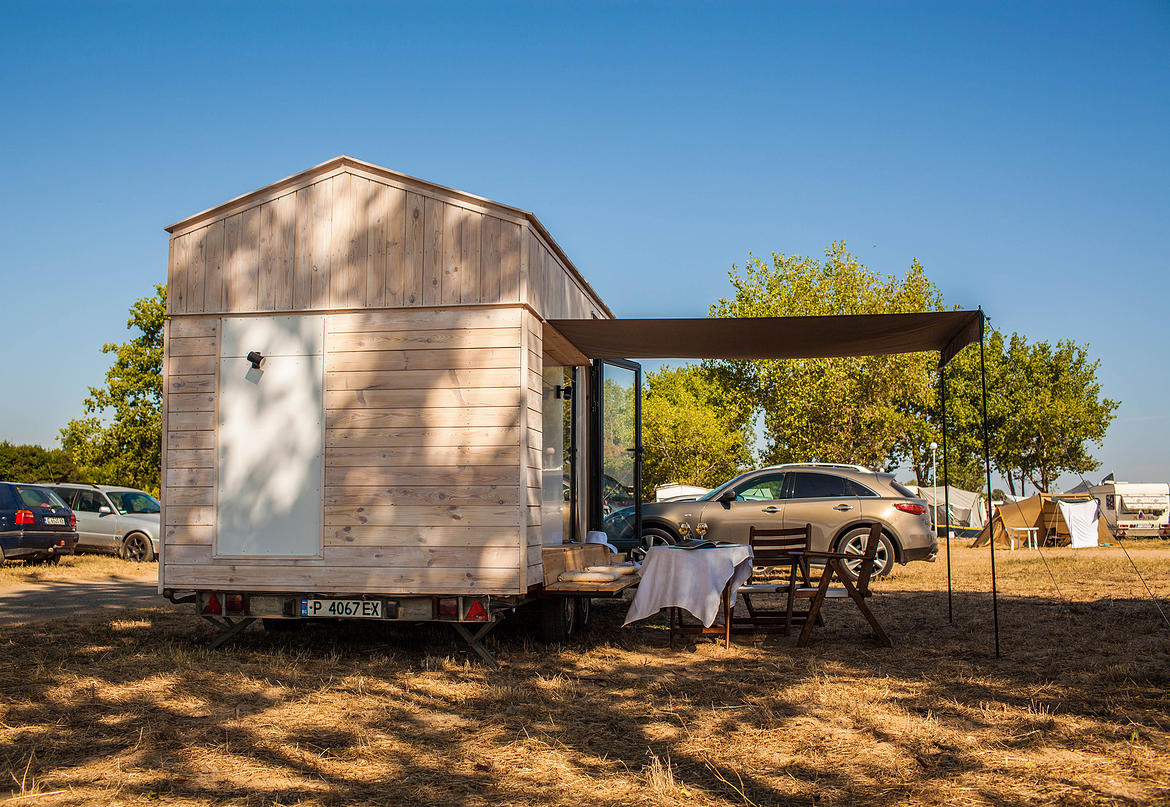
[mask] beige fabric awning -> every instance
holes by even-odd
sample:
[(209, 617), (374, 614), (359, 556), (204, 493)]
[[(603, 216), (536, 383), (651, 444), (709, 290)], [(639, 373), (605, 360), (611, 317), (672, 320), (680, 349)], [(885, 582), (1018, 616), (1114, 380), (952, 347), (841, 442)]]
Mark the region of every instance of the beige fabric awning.
[(965, 346), (980, 340), (982, 310), (920, 313), (791, 317), (659, 319), (555, 320), (548, 323), (586, 356), (596, 359), (680, 358), (695, 359), (788, 359), (878, 355), (937, 350), (944, 365)]

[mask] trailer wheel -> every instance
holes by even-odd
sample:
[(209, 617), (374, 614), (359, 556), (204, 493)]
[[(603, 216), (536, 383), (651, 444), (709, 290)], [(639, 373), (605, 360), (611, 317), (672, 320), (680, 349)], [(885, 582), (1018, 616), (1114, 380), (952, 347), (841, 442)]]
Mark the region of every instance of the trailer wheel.
[(579, 634), (584, 634), (588, 632), (591, 626), (591, 599), (587, 597), (578, 597), (575, 602), (576, 614), (576, 629)]
[(537, 609), (537, 629), (538, 639), (545, 643), (562, 643), (566, 641), (576, 632), (577, 622), (577, 607), (572, 597), (554, 597), (540, 600), (536, 603)]

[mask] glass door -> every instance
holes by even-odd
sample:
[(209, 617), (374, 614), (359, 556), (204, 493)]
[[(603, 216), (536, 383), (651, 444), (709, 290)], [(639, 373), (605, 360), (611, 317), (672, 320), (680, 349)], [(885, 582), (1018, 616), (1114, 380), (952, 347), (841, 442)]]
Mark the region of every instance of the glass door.
[(641, 366), (634, 362), (619, 360), (596, 361), (592, 369), (591, 410), (592, 418), (590, 464), (593, 473), (590, 493), (591, 509), (591, 529), (605, 530), (611, 543), (623, 550), (637, 546), (641, 535), (641, 470), (642, 452), (641, 429)]

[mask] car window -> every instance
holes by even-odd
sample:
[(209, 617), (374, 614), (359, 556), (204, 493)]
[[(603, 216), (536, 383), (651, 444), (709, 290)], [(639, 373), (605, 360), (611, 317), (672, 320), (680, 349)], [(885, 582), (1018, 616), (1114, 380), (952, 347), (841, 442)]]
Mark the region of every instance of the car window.
[(159, 513), (161, 509), (160, 503), (153, 497), (141, 491), (106, 491), (119, 512), (126, 514), (135, 514), (144, 513), (148, 514)]
[(98, 513), (101, 506), (105, 506), (106, 502), (99, 492), (94, 490), (79, 490), (74, 509), (80, 511)]
[(877, 493), (865, 486), (853, 480), (845, 479), (846, 495), (861, 497), (878, 497)]
[(77, 509), (73, 506), (77, 496), (77, 489), (73, 488), (56, 487), (51, 488), (70, 508)]
[(917, 496), (904, 486), (895, 481), (891, 480), (889, 484), (891, 488), (901, 495), (907, 498), (917, 498)]
[(830, 474), (805, 472), (795, 472), (794, 477), (792, 498), (825, 498), (840, 497), (846, 495), (845, 486), (846, 480), (842, 477)]
[(16, 493), (24, 507), (62, 508), (66, 506), (59, 496), (47, 488), (32, 486), (16, 486)]
[(736, 489), (738, 500), (749, 501), (769, 501), (781, 499), (783, 492), (785, 475), (781, 473), (759, 475), (744, 483)]
[(698, 497), (696, 501), (713, 501), (726, 490), (730, 488), (734, 488), (747, 474), (742, 474), (722, 484), (705, 494)]

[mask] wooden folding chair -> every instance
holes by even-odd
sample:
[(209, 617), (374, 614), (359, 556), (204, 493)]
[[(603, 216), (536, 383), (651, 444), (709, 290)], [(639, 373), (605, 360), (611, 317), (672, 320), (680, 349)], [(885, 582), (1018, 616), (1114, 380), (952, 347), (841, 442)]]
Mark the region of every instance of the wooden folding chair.
[[(798, 640), (798, 646), (807, 646), (814, 623), (826, 598), (834, 599), (851, 598), (857, 606), (874, 631), (880, 644), (892, 647), (892, 642), (865, 602), (865, 598), (870, 596), (869, 584), (874, 569), (877, 548), (880, 542), (882, 529), (880, 524), (874, 523), (867, 538), (856, 585), (852, 580), (845, 565), (847, 561), (857, 560), (858, 555), (835, 552), (823, 552), (805, 551), (801, 556), (810, 562), (824, 561), (824, 568), (816, 587), (804, 586), (796, 588), (793, 593), (797, 597), (806, 597), (811, 600), (805, 623)], [(833, 577), (842, 583), (841, 587), (830, 587)]]
[[(794, 613), (795, 594), (799, 586), (810, 587), (808, 563), (804, 556), (808, 549), (812, 530), (811, 523), (798, 528), (762, 529), (751, 526), (749, 530), (749, 542), (753, 549), (753, 576), (737, 591), (743, 598), (746, 615), (732, 618), (732, 626), (745, 632), (758, 631), (774, 631), (788, 633), (794, 620), (801, 621), (804, 613)], [(752, 596), (765, 594), (786, 595), (786, 608), (763, 608), (753, 601)], [(784, 576), (777, 574), (782, 568), (788, 573)]]

